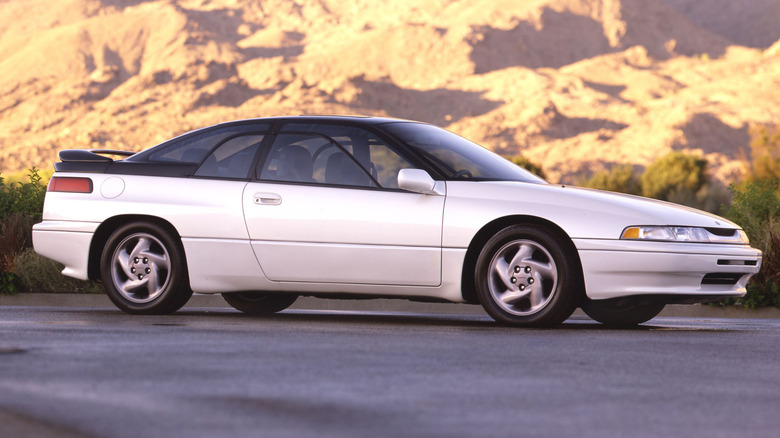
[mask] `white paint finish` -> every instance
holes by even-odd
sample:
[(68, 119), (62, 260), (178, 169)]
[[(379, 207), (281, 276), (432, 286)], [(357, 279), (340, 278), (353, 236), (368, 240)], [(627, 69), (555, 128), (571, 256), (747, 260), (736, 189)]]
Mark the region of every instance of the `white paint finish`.
[(716, 255), (708, 254), (656, 252), (605, 251), (592, 250), (578, 251), (583, 267), (587, 295), (593, 299), (604, 299), (624, 296), (650, 294), (729, 295), (744, 294), (747, 277), (735, 285), (702, 285), (701, 281), (706, 273), (739, 273), (750, 275), (757, 273), (760, 267), (760, 262), (757, 266), (717, 265), (717, 259), (739, 259), (745, 257), (736, 254), (732, 257), (727, 253)]
[(722, 258), (730, 258), (750, 260), (761, 260), (761, 251), (750, 247), (746, 245), (701, 243), (644, 241), (630, 240), (572, 239), (576, 248), (580, 251), (588, 250), (605, 251), (648, 252), (679, 254), (703, 254), (716, 255)]
[[(440, 254), (442, 213), (445, 197), (404, 192), (342, 188), (307, 185), (259, 183), (248, 183), (244, 196), (244, 206), (248, 229), (259, 261), (269, 279), (276, 281), (287, 280), (303, 276), (309, 281), (357, 283), (435, 285), (440, 284), (441, 262)], [(281, 201), (276, 205), (256, 204), (256, 193), (277, 194)], [(401, 278), (391, 278), (387, 271), (403, 274)], [(322, 244), (330, 244), (335, 253), (329, 253)], [(423, 265), (431, 269), (423, 272)]]
[(102, 182), (100, 189), (101, 194), (104, 198), (108, 199), (112, 199), (117, 197), (123, 193), (125, 186), (124, 181), (119, 177), (110, 177)]
[(190, 280), (190, 285), (193, 291), (199, 293), (218, 293), (234, 291), (269, 290), (272, 285), (258, 268), (258, 264), (248, 240), (205, 239), (183, 238), (182, 242), (187, 258), (187, 263)]
[(43, 227), (39, 227), (33, 231), (33, 240), (34, 250), (40, 255), (48, 258), (66, 266), (62, 273), (67, 276), (83, 280), (88, 280), (88, 258), (89, 250), (93, 234), (89, 232), (55, 231), (48, 230)]
[(44, 221), (33, 225), (33, 238), (37, 231), (64, 231), (86, 233), (93, 233), (99, 227), (100, 223), (94, 222), (68, 221)]
[(292, 242), (252, 241), (252, 245), (263, 269), (273, 281), (284, 281), (373, 284), (382, 285), (407, 285), (436, 286), (441, 283), (441, 247), (417, 247), (331, 244)]
[[(248, 235), (244, 221), (241, 202), (245, 181), (212, 180), (197, 178), (177, 178), (138, 176), (123, 176), (126, 186), (122, 194), (111, 200), (105, 200), (100, 193), (82, 194), (76, 193), (48, 192), (45, 200), (44, 221), (64, 221), (75, 220), (100, 223), (112, 217), (123, 215), (147, 215), (162, 218), (171, 223), (183, 237), (238, 239), (247, 239)], [(67, 175), (91, 178), (95, 187), (99, 187), (112, 176), (100, 174), (75, 173)]]
[(722, 218), (700, 211), (667, 203), (639, 197), (596, 190), (515, 182), (465, 182), (455, 181), (447, 183), (447, 203), (445, 208), (443, 243), (445, 247), (467, 247), (475, 234), (485, 224), (497, 218), (516, 215), (526, 215), (545, 219), (558, 225), (572, 238), (617, 239), (625, 227), (632, 225), (665, 225), (737, 228), (734, 224)]

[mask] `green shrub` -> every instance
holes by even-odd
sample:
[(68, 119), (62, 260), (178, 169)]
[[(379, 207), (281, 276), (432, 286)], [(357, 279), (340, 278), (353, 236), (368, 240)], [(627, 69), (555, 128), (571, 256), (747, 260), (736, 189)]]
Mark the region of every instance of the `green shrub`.
[(2, 176), (0, 176), (0, 293), (16, 293), (18, 289), (18, 279), (14, 272), (17, 258), (24, 249), (32, 246), (31, 231), (32, 225), (40, 220), (41, 218), (46, 187), (36, 169), (32, 168), (28, 173), (29, 182), (15, 182), (7, 184)]
[(604, 170), (597, 172), (589, 178), (581, 181), (579, 185), (586, 187), (610, 191), (637, 195), (641, 193), (641, 188), (640, 183), (635, 174), (633, 166), (627, 165), (617, 165), (608, 170)]
[(514, 155), (516, 156), (507, 157), (508, 160), (521, 167), (533, 173), (543, 179), (546, 179), (546, 177), (542, 167), (523, 156), (519, 155)]
[(18, 278), (20, 289), (27, 292), (46, 293), (103, 293), (101, 285), (95, 282), (80, 281), (61, 274), (63, 266), (34, 252), (30, 247), (19, 255), (16, 260), (15, 273)]
[(17, 293), (19, 290), (18, 283), (19, 285), (19, 280), (17, 276), (11, 272), (0, 271), (0, 294), (8, 294), (12, 295)]
[(747, 181), (760, 182), (780, 181), (780, 126), (762, 126), (751, 130), (750, 155), (750, 160), (745, 160), (748, 168)]
[(31, 168), (28, 173), (29, 182), (17, 182), (6, 184), (4, 178), (0, 175), (0, 222), (3, 222), (9, 215), (16, 214), (29, 216), (37, 219), (41, 218), (46, 189), (46, 185), (39, 174), (38, 168)]
[(672, 195), (677, 197), (688, 196), (695, 196), (708, 182), (706, 171), (707, 161), (700, 157), (682, 152), (674, 151), (660, 158), (648, 166), (641, 177), (642, 196), (668, 201)]
[(761, 270), (751, 281), (748, 287), (748, 293), (741, 301), (743, 305), (750, 307), (763, 306), (780, 306), (780, 291), (778, 287), (780, 283), (780, 200), (777, 182), (747, 182), (741, 190), (732, 184), (733, 203), (725, 215), (731, 220), (738, 224), (744, 229), (751, 241), (751, 246), (758, 248), (763, 252), (763, 258)]

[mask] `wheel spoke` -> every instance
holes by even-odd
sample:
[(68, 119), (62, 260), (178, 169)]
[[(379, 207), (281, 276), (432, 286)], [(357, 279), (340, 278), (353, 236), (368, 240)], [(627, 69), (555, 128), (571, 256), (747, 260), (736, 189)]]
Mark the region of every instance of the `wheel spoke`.
[(526, 244), (519, 245), (519, 247), (517, 252), (512, 259), (509, 265), (510, 267), (519, 266), (526, 264), (528, 260), (532, 257), (534, 252), (534, 248), (530, 245)]
[(116, 288), (124, 298), (135, 303), (146, 303), (154, 300), (162, 294), (172, 273), (172, 262), (165, 246), (155, 235), (144, 233), (138, 233), (127, 236), (114, 250), (112, 269), (112, 280)]
[(509, 305), (515, 304), (518, 301), (525, 298), (529, 296), (529, 291), (527, 288), (525, 291), (509, 292), (501, 295), (501, 301)]
[(126, 251), (121, 251), (117, 254), (115, 263), (119, 265), (121, 269), (128, 278), (132, 278), (136, 276), (131, 272), (131, 267), (130, 256)]
[(170, 265), (169, 261), (165, 255), (158, 254), (148, 251), (141, 251), (141, 256), (149, 259), (149, 264), (165, 270), (170, 270)]
[(163, 286), (159, 284), (159, 272), (157, 266), (153, 263), (150, 267), (150, 273), (144, 278), (147, 282), (147, 287), (148, 293), (150, 297), (154, 296), (161, 290), (161, 286)]
[(499, 258), (494, 264), (494, 271), (501, 279), (504, 284), (508, 290), (517, 290), (516, 285), (511, 282), (512, 276), (510, 272), (512, 268), (503, 258)]
[(151, 241), (145, 237), (140, 237), (137, 242), (130, 254), (130, 258), (132, 259), (136, 257), (142, 257), (141, 252), (148, 251), (151, 245)]
[(534, 283), (531, 287), (530, 296), (529, 298), (532, 311), (540, 307), (545, 303), (546, 299), (544, 292), (544, 288), (542, 275), (537, 272), (531, 277), (534, 278)]
[(553, 267), (549, 263), (545, 263), (533, 260), (526, 260), (524, 263), (532, 268), (533, 271), (540, 274), (543, 278), (548, 279), (553, 278), (554, 274)]
[(493, 256), (488, 277), (488, 287), (495, 303), (505, 311), (515, 315), (530, 315), (538, 312), (549, 304), (558, 286), (558, 272), (554, 259), (548, 250), (536, 241), (523, 239), (518, 239), (504, 244)]
[(146, 283), (146, 280), (131, 279), (121, 283), (119, 286), (120, 288), (126, 295), (133, 296), (137, 295), (135, 291)]

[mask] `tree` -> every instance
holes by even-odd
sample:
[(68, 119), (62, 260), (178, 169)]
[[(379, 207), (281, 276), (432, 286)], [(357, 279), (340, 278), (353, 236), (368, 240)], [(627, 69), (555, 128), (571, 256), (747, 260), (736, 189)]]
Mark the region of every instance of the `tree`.
[(695, 194), (707, 184), (708, 180), (706, 173), (707, 160), (695, 155), (674, 151), (660, 158), (647, 167), (641, 178), (642, 196), (663, 200), (678, 199), (688, 194)]

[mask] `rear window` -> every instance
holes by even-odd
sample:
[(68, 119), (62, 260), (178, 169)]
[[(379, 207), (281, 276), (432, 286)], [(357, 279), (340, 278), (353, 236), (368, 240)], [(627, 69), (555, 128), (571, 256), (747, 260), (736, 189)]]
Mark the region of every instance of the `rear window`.
[(127, 159), (126, 161), (165, 162), (190, 163), (200, 164), (209, 152), (227, 138), (243, 132), (256, 132), (260, 133), (267, 132), (270, 126), (266, 123), (246, 123), (244, 124), (233, 124), (226, 126), (217, 126), (193, 131), (141, 152)]

